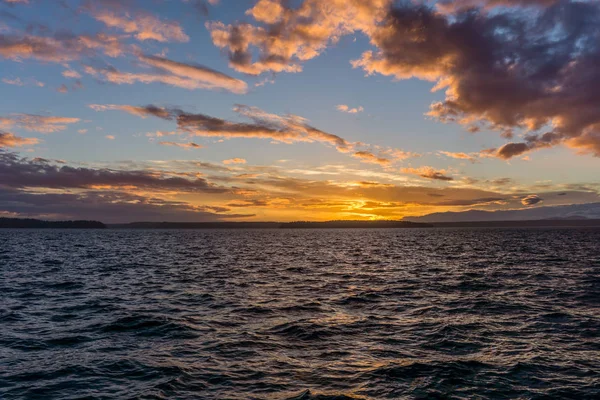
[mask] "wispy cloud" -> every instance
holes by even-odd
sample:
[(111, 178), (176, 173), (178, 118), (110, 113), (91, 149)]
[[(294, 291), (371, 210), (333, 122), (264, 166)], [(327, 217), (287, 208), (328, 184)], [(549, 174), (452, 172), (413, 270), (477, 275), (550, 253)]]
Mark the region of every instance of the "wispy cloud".
[(476, 163), (477, 161), (478, 155), (477, 153), (473, 154), (469, 154), (462, 152), (457, 152), (439, 151), (438, 153), (447, 157), (457, 159), (466, 160), (472, 163)]
[(3, 83), (15, 86), (26, 86), (30, 85), (31, 86), (44, 87), (45, 85), (44, 83), (32, 78), (24, 80), (22, 80), (22, 79), (18, 77), (13, 79), (7, 78), (3, 78), (2, 81)]
[(229, 165), (230, 164), (246, 164), (247, 162), (245, 159), (241, 158), (233, 158), (231, 159), (222, 160), (223, 164)]
[(6, 117), (0, 117), (0, 128), (18, 127), (29, 131), (33, 131), (43, 133), (51, 133), (66, 130), (68, 125), (80, 122), (79, 118), (52, 116), (46, 116), (30, 114), (12, 114)]
[(391, 162), (388, 158), (379, 157), (372, 153), (367, 151), (359, 151), (352, 154), (352, 157), (357, 158), (364, 162), (369, 163), (383, 165), (389, 165)]
[(235, 79), (205, 67), (180, 63), (162, 58), (145, 56), (140, 58), (144, 62), (155, 67), (155, 72), (123, 72), (111, 66), (110, 67), (98, 68), (88, 65), (84, 67), (84, 72), (101, 80), (119, 85), (124, 84), (131, 85), (137, 83), (151, 84), (152, 83), (160, 83), (190, 90), (201, 89), (215, 90), (222, 89), (241, 94), (246, 92), (247, 88), (247, 84), (241, 80)]
[(167, 141), (161, 141), (157, 144), (165, 146), (178, 147), (186, 149), (199, 149), (204, 147), (204, 146), (197, 144), (193, 142), (186, 143), (182, 143)]
[(190, 37), (186, 35), (177, 21), (164, 21), (153, 15), (143, 12), (139, 12), (132, 14), (125, 12), (120, 14), (113, 10), (104, 9), (102, 10), (94, 10), (90, 13), (94, 18), (103, 23), (109, 27), (119, 29), (127, 33), (134, 34), (135, 38), (141, 41), (150, 40), (161, 42), (175, 41), (176, 42), (188, 42)]
[(0, 35), (0, 56), (17, 61), (25, 59), (34, 59), (45, 62), (64, 63), (102, 54), (112, 57), (121, 56), (126, 50), (119, 37), (105, 34), (87, 35), (77, 35), (70, 33), (65, 33), (56, 37), (49, 37), (26, 34), (18, 34)]
[[(322, 131), (310, 125), (306, 119), (296, 115), (279, 115), (266, 112), (258, 108), (244, 105), (236, 105), (233, 110), (253, 122), (235, 122), (197, 113), (189, 113), (177, 108), (165, 108), (152, 105), (141, 107), (126, 105), (103, 105), (93, 104), (88, 107), (97, 111), (120, 110), (144, 118), (148, 116), (154, 116), (169, 120), (176, 121), (178, 130), (194, 136), (228, 138), (226, 139), (242, 138), (269, 139), (278, 142), (288, 143), (307, 142), (318, 142), (333, 146), (339, 153), (350, 154), (364, 162), (384, 165), (404, 159), (411, 154), (395, 149), (377, 149), (386, 156), (375, 154), (371, 151), (361, 149), (370, 145), (350, 142), (337, 135)], [(379, 146), (370, 146), (376, 149)]]
[(445, 170), (437, 170), (433, 168), (428, 166), (416, 168), (402, 168), (401, 171), (403, 173), (416, 175), (427, 179), (445, 181), (453, 181), (454, 179), (453, 177), (449, 176)]
[(352, 114), (356, 114), (364, 111), (364, 108), (361, 106), (355, 107), (353, 108), (349, 106), (344, 104), (336, 105), (336, 109), (341, 112), (346, 113)]
[(174, 61), (161, 57), (140, 55), (139, 60), (158, 69), (180, 77), (186, 78), (204, 85), (208, 88), (219, 88), (227, 90), (234, 93), (242, 94), (247, 91), (247, 84), (241, 80), (233, 78), (227, 75), (204, 66), (188, 64)]

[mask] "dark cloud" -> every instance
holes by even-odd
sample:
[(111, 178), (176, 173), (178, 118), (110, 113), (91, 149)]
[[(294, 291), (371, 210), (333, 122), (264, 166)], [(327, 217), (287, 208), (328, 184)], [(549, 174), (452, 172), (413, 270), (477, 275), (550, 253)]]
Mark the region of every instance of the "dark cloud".
[[(234, 111), (252, 122), (234, 122), (200, 113), (191, 113), (175, 107), (159, 107), (154, 105), (140, 106), (105, 104), (92, 104), (88, 106), (97, 111), (120, 110), (144, 118), (152, 116), (176, 122), (178, 130), (195, 136), (229, 138), (246, 138), (269, 139), (279, 142), (288, 143), (305, 142), (309, 143), (318, 142), (333, 146), (338, 151), (342, 153), (352, 153), (352, 156), (359, 159), (363, 162), (384, 165), (407, 158), (414, 155), (394, 148), (383, 148), (362, 143), (348, 141), (337, 135), (326, 132), (311, 126), (306, 119), (296, 115), (279, 115), (266, 112), (258, 108), (239, 104), (235, 105)], [(369, 150), (376, 147), (378, 153), (385, 154), (385, 158)]]
[(104, 186), (115, 187), (132, 186), (146, 189), (163, 190), (176, 190), (184, 192), (209, 192), (216, 193), (229, 191), (228, 189), (217, 187), (201, 177), (193, 180), (177, 177), (164, 176), (152, 171), (134, 171), (105, 169), (79, 168), (66, 165), (55, 165), (43, 159), (34, 159), (20, 158), (17, 154), (8, 152), (0, 152), (0, 185), (7, 187), (21, 188), (32, 187), (55, 188), (59, 189), (72, 188), (90, 188), (96, 186)]
[(503, 202), (507, 200), (506, 197), (489, 197), (485, 198), (480, 198), (468, 199), (454, 200), (442, 201), (428, 204), (428, 205), (445, 206), (468, 206), (483, 205), (493, 203)]
[(416, 175), (428, 179), (444, 181), (452, 181), (455, 179), (452, 177), (447, 175), (445, 170), (435, 170), (434, 168), (425, 166), (426, 167), (412, 168), (405, 168), (401, 169), (401, 172)]
[(75, 219), (98, 220), (107, 223), (120, 223), (140, 221), (162, 222), (160, 221), (192, 222), (216, 221), (231, 218), (250, 218), (253, 214), (219, 214), (230, 210), (223, 207), (193, 206), (187, 203), (170, 201), (120, 192), (108, 191), (73, 193), (33, 193), (17, 189), (5, 188), (0, 187), (0, 211), (23, 217), (51, 219)]
[[(600, 61), (600, 7), (594, 2), (559, 1), (535, 14), (517, 14), (510, 11), (487, 14), (479, 11), (471, 11), (450, 17), (436, 13), (430, 9), (407, 4), (391, 9), (384, 23), (372, 32), (371, 39), (379, 50), (365, 53), (353, 65), (364, 68), (369, 73), (380, 73), (402, 79), (413, 77), (438, 81), (437, 88), (448, 88), (446, 100), (433, 104), (429, 114), (444, 122), (453, 121), (468, 125), (479, 124), (503, 131), (512, 128), (523, 129), (529, 132), (523, 143), (509, 143), (496, 151), (495, 156), (506, 159), (541, 148), (564, 144), (599, 155), (597, 142), (600, 125), (600, 70), (596, 67)], [(535, 132), (547, 128), (545, 134)]]
[[(525, 133), (524, 142), (508, 144), (485, 154), (507, 159), (532, 151), (562, 144), (600, 157), (600, 57), (600, 6), (598, 1), (553, 0), (453, 0), (433, 2), (378, 0), (349, 0), (344, 2), (259, 0), (246, 12), (256, 23), (237, 23), (229, 25), (219, 22), (208, 23), (214, 44), (228, 52), (231, 67), (241, 72), (257, 75), (266, 72), (300, 72), (303, 63), (317, 56), (343, 36), (361, 32), (367, 35), (374, 48), (352, 62), (354, 67), (361, 68), (368, 74), (381, 74), (400, 79), (416, 78), (436, 82), (435, 90), (446, 89), (446, 99), (432, 105), (428, 115), (441, 121), (462, 123), (471, 131), (487, 128), (498, 130), (507, 140), (519, 133)], [(433, 9), (422, 4), (436, 4)]]
[(439, 0), (436, 6), (438, 10), (448, 13), (463, 12), (470, 9), (476, 8), (489, 9), (502, 6), (505, 7), (548, 7), (558, 2), (560, 0)]
[(515, 182), (510, 178), (499, 178), (495, 179), (486, 181), (494, 185), (502, 186), (512, 184)]
[(526, 206), (532, 206), (537, 204), (543, 201), (544, 200), (537, 195), (530, 195), (521, 199), (521, 203)]

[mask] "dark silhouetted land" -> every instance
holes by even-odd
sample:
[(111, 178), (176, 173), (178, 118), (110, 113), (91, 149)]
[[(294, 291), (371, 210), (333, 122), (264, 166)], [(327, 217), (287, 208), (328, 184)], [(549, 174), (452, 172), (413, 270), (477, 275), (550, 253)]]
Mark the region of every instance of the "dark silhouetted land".
[(421, 223), (406, 221), (353, 221), (337, 220), (339, 221), (311, 222), (307, 221), (284, 223), (280, 225), (280, 228), (308, 228), (312, 229), (317, 228), (417, 228), (432, 227), (432, 225), (427, 223)]
[(438, 222), (429, 224), (435, 227), (475, 227), (521, 228), (536, 227), (542, 228), (546, 227), (550, 228), (567, 227), (600, 227), (600, 219), (548, 219), (546, 220), (536, 220), (514, 221), (480, 221), (446, 222)]
[(0, 228), (10, 228), (14, 229), (21, 228), (49, 229), (47, 228), (58, 229), (105, 229), (106, 225), (98, 221), (47, 221), (35, 219), (9, 218), (0, 218)]
[(278, 222), (192, 222), (188, 223), (180, 222), (141, 222), (107, 225), (98, 221), (48, 221), (33, 219), (7, 218), (0, 218), (0, 228), (65, 229), (103, 229), (107, 228), (114, 229), (331, 229), (354, 228), (389, 228), (400, 229), (404, 228), (461, 227), (469, 228), (486, 227), (510, 228), (547, 227), (600, 227), (600, 219), (555, 219), (512, 221), (473, 221), (439, 222), (428, 223), (405, 221), (346, 221), (342, 220), (338, 221), (313, 222), (309, 221), (288, 222), (284, 223)]
[(275, 229), (308, 228), (312, 229), (319, 228), (400, 228), (431, 227), (431, 224), (410, 222), (406, 221), (335, 221), (317, 222), (302, 221), (298, 222), (280, 223), (282, 222), (212, 222), (190, 223), (166, 222), (141, 222), (125, 224), (111, 225), (108, 227), (122, 229)]

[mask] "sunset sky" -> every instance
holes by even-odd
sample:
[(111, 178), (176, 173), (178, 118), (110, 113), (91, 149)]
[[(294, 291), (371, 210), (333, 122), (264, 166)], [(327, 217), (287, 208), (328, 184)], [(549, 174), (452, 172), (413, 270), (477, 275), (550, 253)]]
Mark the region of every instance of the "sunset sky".
[(154, 221), (276, 221), (348, 219), (397, 219), (443, 211), (494, 210), (599, 202), (600, 175), (600, 6), (598, 1), (524, 0), (401, 1), (383, 0), (88, 0), (0, 0), (0, 216), (60, 219), (97, 219), (107, 222)]

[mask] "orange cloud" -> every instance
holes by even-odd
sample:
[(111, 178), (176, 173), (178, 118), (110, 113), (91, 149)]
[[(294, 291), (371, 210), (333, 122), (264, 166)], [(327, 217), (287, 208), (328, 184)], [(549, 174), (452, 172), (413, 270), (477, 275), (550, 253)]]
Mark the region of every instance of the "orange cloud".
[(121, 42), (119, 37), (104, 34), (90, 35), (64, 35), (58, 38), (22, 34), (20, 35), (0, 35), (0, 56), (9, 59), (17, 61), (30, 58), (46, 62), (65, 63), (86, 57), (95, 56), (100, 52), (110, 57), (117, 57), (121, 55), (125, 52), (126, 48)]
[(127, 13), (123, 15), (119, 15), (115, 12), (108, 10), (95, 10), (91, 15), (97, 20), (104, 23), (106, 26), (119, 29), (127, 33), (133, 33), (136, 38), (141, 41), (150, 40), (155, 40), (159, 42), (166, 42), (170, 41), (185, 42), (189, 41), (189, 37), (184, 32), (179, 23), (172, 21), (162, 21), (158, 18), (149, 14), (139, 13), (135, 15), (131, 15)]
[(441, 154), (445, 156), (450, 158), (467, 160), (473, 163), (477, 162), (477, 156), (475, 155), (469, 154), (462, 152), (456, 152), (440, 151), (439, 154)]
[(38, 144), (39, 140), (35, 138), (25, 138), (17, 136), (11, 133), (0, 131), (0, 148), (5, 147), (18, 147), (31, 145)]
[(29, 114), (12, 114), (11, 116), (0, 118), (0, 127), (7, 128), (14, 126), (31, 131), (43, 133), (51, 133), (61, 131), (67, 129), (67, 125), (76, 123), (80, 121), (80, 119), (76, 118), (53, 116), (45, 116)]
[(174, 75), (189, 79), (203, 84), (210, 88), (222, 88), (234, 93), (242, 94), (247, 91), (247, 84), (243, 81), (231, 77), (227, 75), (203, 66), (186, 64), (170, 60), (165, 58), (153, 56), (142, 56), (138, 57), (142, 62), (170, 73)]
[[(432, 104), (427, 115), (443, 122), (454, 122), (465, 125), (470, 132), (487, 128), (500, 131), (507, 138), (514, 136), (514, 130), (521, 130), (527, 133), (522, 143), (510, 143), (486, 155), (507, 159), (531, 151), (563, 144), (583, 149), (584, 153), (597, 154), (593, 150), (600, 123), (600, 99), (590, 94), (596, 91), (600, 76), (597, 66), (600, 53), (596, 38), (600, 17), (597, 2), (541, 0), (446, 0), (435, 3), (436, 8), (427, 7), (424, 2), (394, 2), (390, 0), (305, 0), (295, 3), (295, 7), (281, 0), (259, 0), (246, 12), (256, 23), (238, 23), (227, 25), (221, 22), (207, 23), (214, 45), (228, 51), (230, 66), (241, 72), (256, 75), (266, 72), (300, 72), (303, 63), (319, 55), (343, 36), (361, 32), (367, 36), (374, 47), (350, 63), (355, 67), (363, 69), (368, 75), (380, 74), (399, 79), (415, 78), (435, 82), (434, 91), (446, 90), (445, 100)], [(540, 13), (514, 13), (514, 7), (539, 7)], [(471, 12), (458, 17), (453, 13), (467, 10)], [(544, 133), (537, 133), (543, 128), (548, 130)]]
[(150, 64), (158, 68), (162, 69), (162, 73), (142, 73), (122, 72), (113, 67), (99, 69), (91, 66), (85, 66), (84, 71), (88, 74), (104, 81), (120, 85), (125, 84), (145, 83), (143, 84), (161, 83), (190, 90), (199, 89), (206, 89), (210, 90), (223, 89), (236, 93), (245, 93), (247, 88), (246, 83), (209, 69), (204, 67), (196, 67), (156, 57), (146, 57), (145, 60)]
[[(240, 72), (256, 75), (266, 72), (301, 72), (302, 63), (321, 54), (329, 44), (337, 42), (341, 36), (350, 34), (358, 30), (369, 31), (384, 15), (392, 0), (305, 0), (295, 9), (280, 0), (260, 0), (246, 13), (266, 27), (242, 23), (227, 25), (220, 22), (207, 23), (213, 42), (218, 47), (229, 51), (230, 66)], [(259, 59), (254, 61), (253, 47), (258, 49)]]
[(223, 160), (222, 162), (227, 165), (230, 164), (246, 164), (247, 162), (245, 159), (241, 158), (233, 158), (231, 159)]
[(362, 106), (351, 108), (350, 106), (343, 104), (339, 104), (341, 105), (337, 105), (336, 108), (337, 110), (342, 112), (352, 114), (356, 114), (364, 111), (364, 109)]
[(389, 159), (378, 157), (372, 153), (365, 151), (359, 151), (352, 154), (352, 158), (353, 157), (357, 158), (364, 162), (369, 163), (383, 165), (388, 165), (392, 162)]
[[(354, 152), (353, 156), (360, 159), (364, 162), (385, 165), (392, 162), (389, 158), (381, 157), (361, 148), (369, 146), (363, 143), (351, 143), (339, 136), (322, 131), (308, 124), (304, 118), (294, 115), (288, 115), (282, 116), (269, 113), (257, 108), (243, 105), (236, 105), (234, 111), (250, 119), (253, 123), (245, 123), (233, 122), (201, 114), (192, 114), (176, 108), (162, 108), (155, 106), (138, 107), (127, 105), (103, 105), (93, 104), (88, 106), (97, 111), (120, 110), (144, 118), (151, 115), (170, 120), (176, 120), (178, 130), (192, 135), (205, 137), (269, 139), (284, 143), (307, 142), (319, 142), (331, 145), (340, 153), (350, 153)], [(378, 149), (381, 153), (390, 154), (396, 161), (406, 158), (409, 154), (396, 149)], [(377, 149), (379, 146), (370, 146)]]
[(455, 179), (452, 177), (447, 175), (447, 172), (444, 170), (437, 170), (433, 168), (428, 166), (416, 168), (403, 168), (400, 172), (416, 175), (428, 179), (446, 181), (452, 181)]
[(95, 104), (91, 104), (87, 106), (95, 111), (102, 112), (112, 110), (120, 110), (139, 117), (145, 118), (151, 115), (156, 116), (162, 118), (170, 118), (170, 114), (169, 111), (163, 108), (151, 106), (145, 107), (139, 107), (127, 105), (119, 105), (109, 104), (103, 105)]

